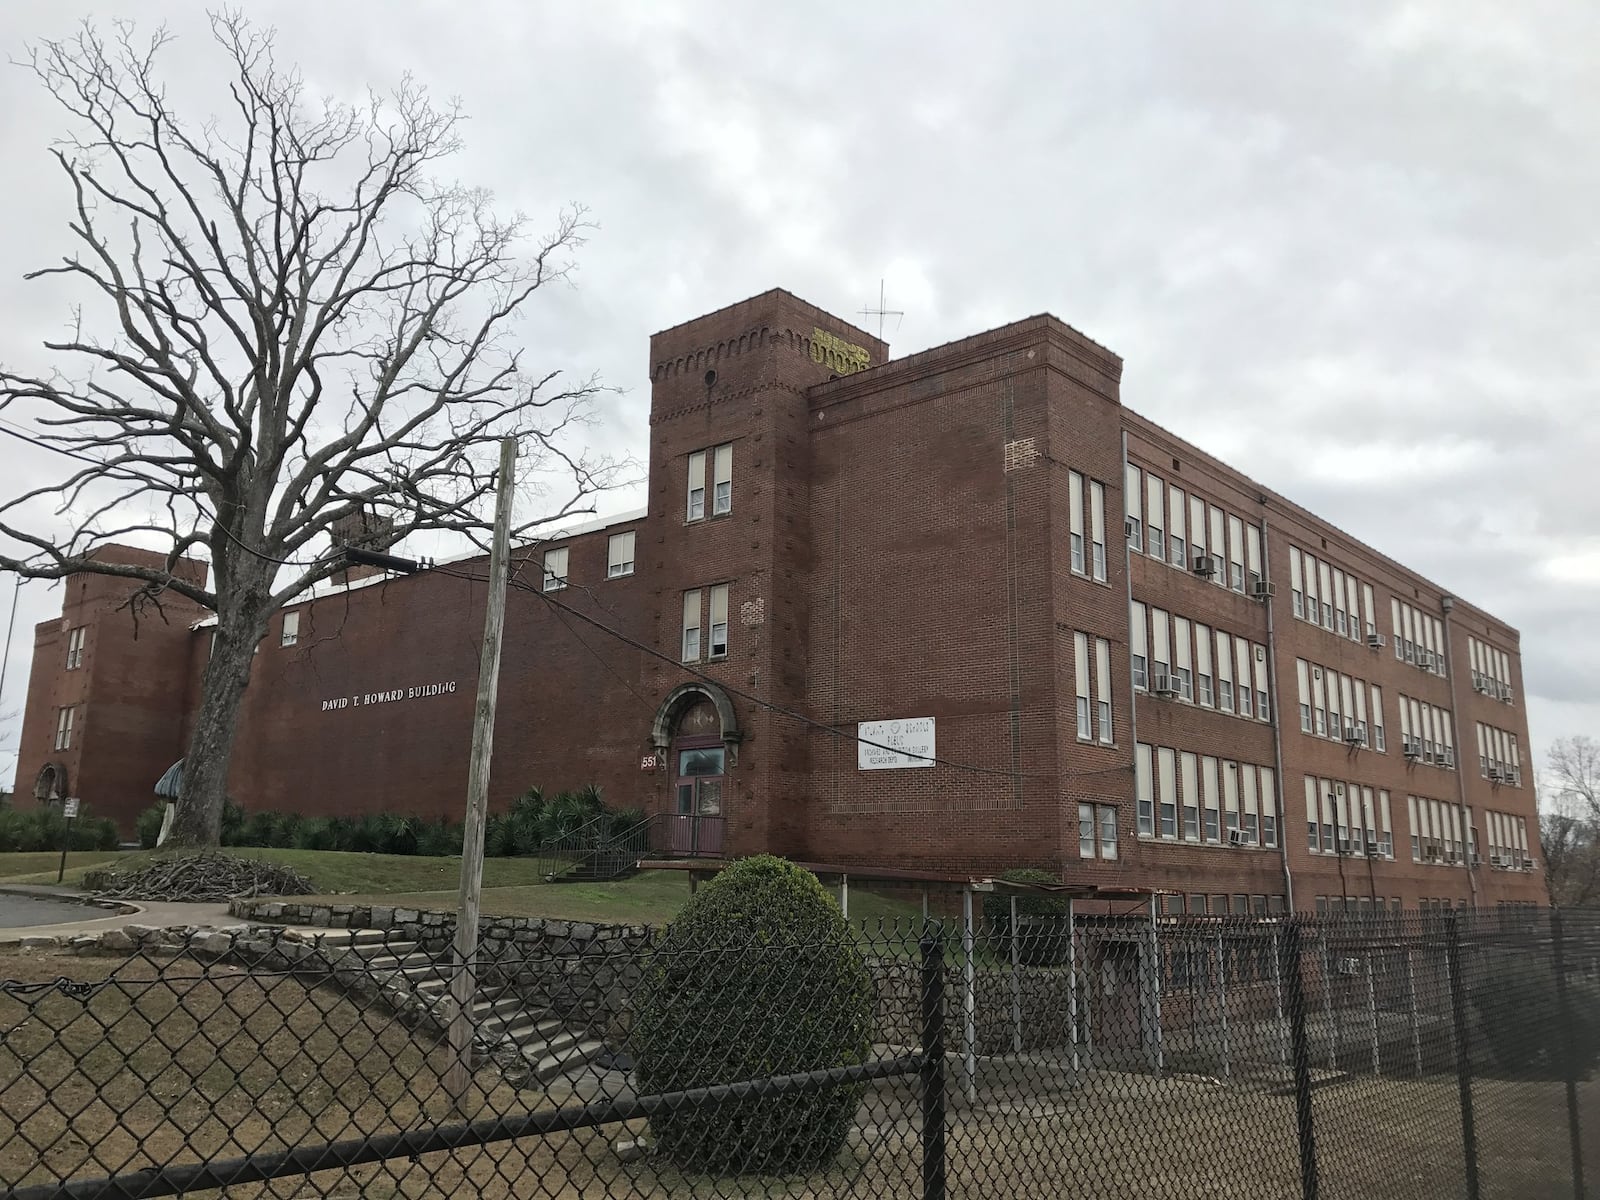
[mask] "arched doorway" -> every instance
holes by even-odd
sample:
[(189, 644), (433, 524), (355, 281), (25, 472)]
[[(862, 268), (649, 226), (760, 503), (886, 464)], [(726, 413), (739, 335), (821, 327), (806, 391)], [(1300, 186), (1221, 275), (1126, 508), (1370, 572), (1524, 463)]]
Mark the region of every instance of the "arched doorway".
[(718, 856), (723, 850), (728, 774), (736, 765), (741, 736), (730, 699), (723, 690), (710, 683), (699, 681), (676, 688), (659, 709), (652, 727), (652, 741), (669, 774), (671, 786), (662, 823), (666, 829), (662, 851), (680, 856)]
[(33, 793), (35, 800), (41, 803), (57, 802), (68, 796), (67, 773), (66, 766), (58, 761), (44, 764), (37, 776), (34, 784)]

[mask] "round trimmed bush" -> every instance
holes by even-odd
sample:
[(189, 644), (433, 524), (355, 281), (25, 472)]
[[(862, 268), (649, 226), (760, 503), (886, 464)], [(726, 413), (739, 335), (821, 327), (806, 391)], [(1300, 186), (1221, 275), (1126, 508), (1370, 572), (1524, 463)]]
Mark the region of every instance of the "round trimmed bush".
[[(688, 901), (647, 966), (633, 1029), (640, 1091), (650, 1094), (863, 1063), (871, 1049), (872, 982), (839, 908), (814, 876), (784, 859), (760, 855), (730, 865)], [(650, 1117), (659, 1150), (682, 1169), (715, 1174), (790, 1173), (827, 1165), (842, 1149), (863, 1089), (857, 1085), (683, 1107)]]

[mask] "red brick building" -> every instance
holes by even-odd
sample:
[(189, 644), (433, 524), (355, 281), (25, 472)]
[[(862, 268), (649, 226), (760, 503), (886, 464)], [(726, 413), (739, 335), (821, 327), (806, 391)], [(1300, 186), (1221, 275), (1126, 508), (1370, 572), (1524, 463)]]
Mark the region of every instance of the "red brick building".
[[(648, 511), (516, 551), (491, 784), (496, 805), (529, 787), (601, 786), (613, 806), (704, 814), (695, 835), (728, 854), (770, 850), (814, 862), (949, 873), (1043, 865), (1070, 881), (1173, 889), (1199, 908), (1349, 905), (1537, 902), (1543, 896), (1517, 632), (1122, 406), (1119, 357), (1051, 316), (1038, 316), (896, 361), (878, 339), (782, 291), (769, 292), (654, 335)], [(285, 609), (259, 650), (235, 754), (231, 792), (247, 809), (458, 814), (465, 787), (486, 564), (475, 558), (407, 577), (361, 579)], [(169, 604), (166, 621), (131, 623), (115, 579), (70, 580), (61, 620), (39, 626), (19, 765), (19, 794), (76, 794), (129, 829), (162, 771), (181, 755), (210, 639), (201, 613)]]

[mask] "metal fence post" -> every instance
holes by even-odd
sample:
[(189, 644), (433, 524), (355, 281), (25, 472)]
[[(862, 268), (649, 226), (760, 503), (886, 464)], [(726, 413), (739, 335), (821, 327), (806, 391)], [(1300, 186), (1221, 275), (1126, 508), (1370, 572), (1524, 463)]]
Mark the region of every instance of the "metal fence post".
[(921, 1057), (920, 1077), (922, 1096), (922, 1166), (923, 1200), (945, 1200), (945, 1084), (944, 1011), (944, 964), (942, 931), (937, 922), (925, 922), (921, 943)]
[(1577, 1200), (1583, 1200), (1585, 1192), (1580, 1136), (1580, 1122), (1578, 1105), (1576, 1059), (1572, 1042), (1572, 1026), (1566, 977), (1563, 917), (1559, 907), (1550, 910), (1553, 964), (1564, 1048), (1563, 1055), (1569, 1138), (1572, 1164), (1573, 1194)]
[(1451, 999), (1452, 1021), (1457, 1068), (1467, 1200), (1479, 1200), (1479, 1183), (1472, 1092), (1471, 1088), (1470, 1043), (1466, 1020), (1465, 999), (1460, 960), (1459, 921), (1457, 914), (1452, 910), (1446, 922), (1446, 964)]
[(1301, 927), (1299, 919), (1291, 917), (1284, 925), (1277, 943), (1279, 975), (1282, 981), (1289, 1025), (1296, 1103), (1297, 1131), (1300, 1159), (1302, 1200), (1316, 1200), (1320, 1193), (1310, 1075), (1310, 1054), (1306, 1026), (1305, 997), (1302, 972)]
[(1216, 939), (1218, 992), (1223, 1074), (1225, 1080), (1231, 1081), (1231, 1051), (1227, 1007), (1228, 999), (1226, 975), (1226, 963), (1223, 934), (1219, 925)]

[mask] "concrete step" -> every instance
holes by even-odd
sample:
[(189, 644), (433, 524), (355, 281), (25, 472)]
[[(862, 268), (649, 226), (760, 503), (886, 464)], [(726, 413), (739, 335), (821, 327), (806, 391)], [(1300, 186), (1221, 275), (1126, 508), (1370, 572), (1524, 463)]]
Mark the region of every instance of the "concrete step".
[(484, 996), (480, 991), (480, 998), (474, 1001), (470, 1008), (475, 1020), (481, 1023), (488, 1020), (494, 1020), (525, 1015), (532, 1007), (525, 998), (514, 994), (502, 995), (491, 998)]
[(363, 943), (350, 947), (354, 953), (368, 960), (387, 958), (402, 958), (419, 955), (425, 955), (417, 942), (395, 939), (395, 941)]
[(597, 1040), (590, 1040), (577, 1043), (569, 1048), (539, 1057), (535, 1059), (525, 1052), (531, 1063), (533, 1078), (541, 1082), (546, 1082), (586, 1065), (597, 1057), (605, 1049), (604, 1043)]
[(512, 1017), (498, 1018), (478, 1023), (482, 1036), (498, 1041), (511, 1040), (523, 1045), (547, 1042), (561, 1033), (562, 1026), (559, 1021), (530, 1014), (520, 1014)]

